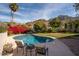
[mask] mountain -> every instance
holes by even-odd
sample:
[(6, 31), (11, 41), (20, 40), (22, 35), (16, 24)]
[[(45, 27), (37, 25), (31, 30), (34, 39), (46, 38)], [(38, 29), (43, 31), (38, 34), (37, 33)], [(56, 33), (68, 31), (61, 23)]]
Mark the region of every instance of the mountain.
[(33, 25), (33, 24), (39, 21), (41, 21), (45, 23), (47, 26), (49, 22), (49, 21), (59, 19), (62, 21), (67, 22), (65, 21), (69, 21), (73, 20), (71, 21), (78, 20), (79, 20), (79, 17), (73, 17), (66, 15), (60, 15), (54, 18), (50, 18), (49, 20), (42, 19), (34, 20), (36, 21), (26, 23), (26, 25), (34, 26)]
[(58, 18), (61, 20), (79, 20), (79, 17), (73, 17), (66, 15), (60, 15), (54, 18), (48, 19), (51, 20)]

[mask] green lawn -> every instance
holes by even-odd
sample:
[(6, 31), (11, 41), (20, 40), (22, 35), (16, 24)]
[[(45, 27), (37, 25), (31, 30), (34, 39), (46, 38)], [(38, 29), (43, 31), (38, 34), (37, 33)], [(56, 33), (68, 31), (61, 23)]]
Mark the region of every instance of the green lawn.
[(68, 36), (79, 35), (79, 33), (36, 33), (43, 36), (50, 36), (58, 38), (67, 37)]

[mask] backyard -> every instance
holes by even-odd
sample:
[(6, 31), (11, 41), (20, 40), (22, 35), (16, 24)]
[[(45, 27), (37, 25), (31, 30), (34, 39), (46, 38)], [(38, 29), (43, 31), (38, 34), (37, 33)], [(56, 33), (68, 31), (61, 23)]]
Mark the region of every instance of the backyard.
[[(31, 55), (29, 56), (35, 55), (36, 57), (37, 53), (39, 57), (39, 55), (50, 56), (69, 56), (78, 55), (79, 57), (79, 16), (77, 15), (72, 16), (71, 14), (72, 12), (70, 11), (73, 11), (73, 13), (77, 14), (78, 11), (79, 13), (79, 4), (73, 3), (75, 4), (66, 4), (66, 6), (62, 6), (65, 4), (56, 4), (55, 8), (54, 9), (52, 6), (55, 4), (26, 4), (18, 3), (20, 4), (14, 3), (10, 3), (5, 4), (1, 4), (6, 6), (6, 10), (3, 6), (3, 10), (4, 9), (0, 15), (2, 15), (2, 17), (3, 20), (5, 18), (5, 22), (4, 20), (2, 21), (1, 19), (0, 24), (0, 39), (1, 37), (0, 42), (1, 40), (0, 46), (1, 50), (0, 51), (0, 55), (5, 55), (12, 54), (14, 56), (18, 56), (23, 55), (23, 56), (27, 55), (25, 56)], [(56, 8), (57, 10), (55, 12), (57, 13), (51, 12)], [(12, 12), (4, 13), (2, 13), (6, 11), (7, 10)], [(11, 19), (10, 20), (6, 20), (6, 18), (4, 17), (3, 16), (8, 16), (7, 17), (7, 19)], [(67, 9), (69, 10), (68, 12), (65, 10), (63, 9)], [(63, 12), (68, 13), (68, 14), (61, 13)], [(68, 8), (73, 8), (73, 10), (71, 9)], [(60, 8), (61, 6), (63, 8)], [(61, 12), (60, 12), (59, 10), (61, 10)], [(19, 49), (20, 47), (21, 49), (21, 50)], [(58, 9), (57, 8), (58, 7), (59, 7)], [(33, 51), (33, 55), (32, 53)], [(43, 6), (44, 5), (46, 6)], [(34, 8), (35, 7), (37, 8)], [(55, 15), (56, 14), (58, 15)]]

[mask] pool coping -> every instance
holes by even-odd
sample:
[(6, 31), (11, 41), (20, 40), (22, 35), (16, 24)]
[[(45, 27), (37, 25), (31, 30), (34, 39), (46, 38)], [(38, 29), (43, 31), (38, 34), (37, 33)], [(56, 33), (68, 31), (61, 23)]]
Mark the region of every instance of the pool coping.
[[(53, 40), (57, 40), (56, 39), (55, 37), (47, 36), (43, 36), (36, 34), (30, 34), (36, 36), (49, 38)], [(14, 37), (24, 35), (28, 35), (26, 34), (19, 34), (15, 35), (9, 37), (13, 39), (16, 41), (14, 38)], [(42, 44), (51, 43), (52, 41), (51, 42), (47, 42), (43, 43), (34, 44), (35, 46), (38, 45)], [(17, 41), (18, 41), (18, 40), (17, 39)], [(19, 39), (19, 41), (20, 41), (20, 40)], [(22, 40), (21, 39), (21, 41), (22, 41)]]
[[(44, 37), (49, 37), (50, 38), (57, 39), (57, 38), (49, 36), (44, 36), (37, 34), (30, 34), (32, 35)], [(16, 34), (18, 35), (9, 36), (9, 38), (12, 38), (16, 36), (27, 35), (25, 34)]]

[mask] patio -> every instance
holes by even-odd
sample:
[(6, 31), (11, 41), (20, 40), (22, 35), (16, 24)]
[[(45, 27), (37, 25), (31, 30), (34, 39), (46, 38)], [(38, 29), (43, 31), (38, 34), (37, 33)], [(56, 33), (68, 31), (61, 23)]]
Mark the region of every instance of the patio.
[[(74, 56), (74, 55), (71, 51), (65, 44), (60, 41), (56, 39), (55, 38), (54, 42), (49, 43), (46, 45), (48, 48), (48, 56)], [(26, 52), (25, 46), (24, 48), (24, 52), (23, 54), (23, 50), (19, 48), (18, 50), (18, 54), (17, 51), (17, 50), (16, 48), (13, 52), (13, 56), (26, 56), (27, 53), (27, 56), (36, 56), (35, 51), (36, 50), (31, 51), (31, 55), (30, 52)], [(37, 46), (45, 46), (45, 44), (37, 44), (39, 45), (34, 45)], [(44, 56), (42, 55), (37, 55), (40, 56)]]

